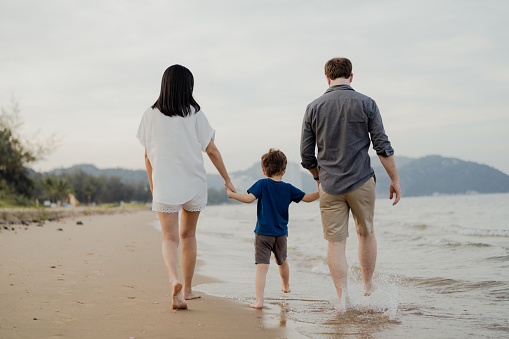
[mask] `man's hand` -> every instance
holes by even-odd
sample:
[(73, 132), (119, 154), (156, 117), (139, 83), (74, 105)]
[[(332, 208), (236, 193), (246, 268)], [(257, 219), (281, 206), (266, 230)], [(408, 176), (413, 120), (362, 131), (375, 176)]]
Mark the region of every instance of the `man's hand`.
[(401, 195), (401, 191), (399, 181), (391, 181), (390, 188), (390, 197), (391, 201), (392, 199), (395, 194), (395, 199), (392, 205), (394, 206), (395, 205), (400, 201)]

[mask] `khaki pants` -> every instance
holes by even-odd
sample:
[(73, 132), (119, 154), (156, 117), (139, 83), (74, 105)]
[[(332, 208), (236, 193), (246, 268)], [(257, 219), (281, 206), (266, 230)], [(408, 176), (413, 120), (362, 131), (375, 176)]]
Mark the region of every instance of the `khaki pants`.
[(321, 186), (319, 190), (320, 198), (320, 206), (321, 216), (324, 233), (324, 238), (329, 241), (337, 242), (345, 240), (349, 235), (348, 229), (349, 213), (351, 209), (356, 226), (357, 231), (363, 235), (367, 235), (371, 233), (373, 228), (373, 222), (376, 194), (375, 188), (376, 184), (375, 178), (372, 177), (360, 187), (353, 191), (340, 195), (332, 195), (324, 192)]

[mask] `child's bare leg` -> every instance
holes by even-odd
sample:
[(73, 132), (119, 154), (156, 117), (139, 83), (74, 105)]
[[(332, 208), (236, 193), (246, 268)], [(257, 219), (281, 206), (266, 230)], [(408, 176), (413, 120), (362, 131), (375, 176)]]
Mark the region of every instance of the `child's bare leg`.
[(249, 306), (253, 308), (257, 308), (258, 309), (263, 307), (264, 299), (264, 291), (266, 280), (266, 275), (268, 271), (269, 267), (269, 264), (257, 264), (257, 267), (255, 283), (256, 295), (256, 299), (255, 303), (250, 304)]
[(287, 261), (286, 258), (282, 265), (277, 266), (279, 267), (279, 271), (282, 279), (282, 289), (281, 289), (284, 293), (288, 293), (292, 291), (290, 290), (289, 285), (289, 266)]

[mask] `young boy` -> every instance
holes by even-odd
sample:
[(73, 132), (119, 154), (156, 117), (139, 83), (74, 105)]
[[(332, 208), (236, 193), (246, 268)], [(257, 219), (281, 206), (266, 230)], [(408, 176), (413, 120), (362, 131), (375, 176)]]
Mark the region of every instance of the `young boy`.
[(266, 178), (258, 181), (247, 190), (248, 194), (234, 193), (226, 187), (228, 197), (245, 203), (250, 203), (257, 199), (257, 222), (255, 230), (255, 262), (257, 266), (255, 286), (256, 290), (256, 301), (248, 306), (255, 308), (262, 308), (264, 301), (264, 288), (272, 251), (274, 253), (282, 280), (282, 290), (285, 294), (290, 292), (289, 283), (289, 267), (286, 259), (287, 255), (288, 213), (289, 206), (292, 201), (297, 203), (301, 201), (310, 202), (317, 200), (319, 196), (318, 192), (307, 194), (290, 184), (283, 182), (282, 178), (286, 170), (287, 160), (283, 152), (271, 148), (268, 153), (263, 155), (261, 159), (262, 170)]

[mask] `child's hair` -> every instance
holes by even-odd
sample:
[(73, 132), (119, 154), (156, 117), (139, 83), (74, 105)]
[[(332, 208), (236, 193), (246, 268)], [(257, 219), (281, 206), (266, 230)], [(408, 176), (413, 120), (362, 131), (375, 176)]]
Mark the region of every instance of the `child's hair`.
[(270, 177), (281, 174), (285, 171), (287, 164), (287, 159), (285, 155), (282, 151), (275, 149), (271, 148), (268, 153), (262, 155), (261, 160), (261, 165), (264, 172), (267, 177)]

